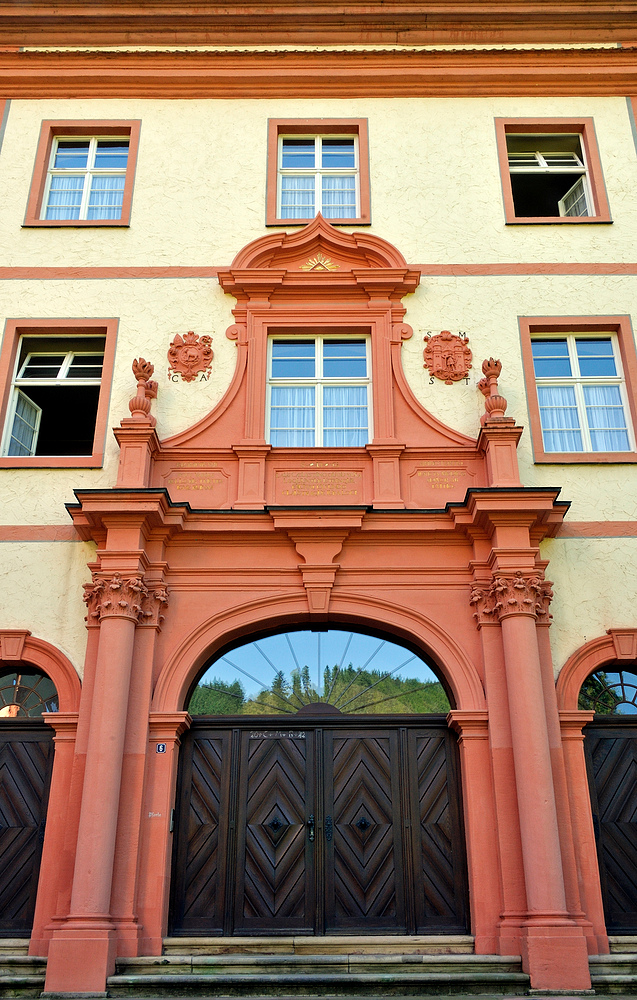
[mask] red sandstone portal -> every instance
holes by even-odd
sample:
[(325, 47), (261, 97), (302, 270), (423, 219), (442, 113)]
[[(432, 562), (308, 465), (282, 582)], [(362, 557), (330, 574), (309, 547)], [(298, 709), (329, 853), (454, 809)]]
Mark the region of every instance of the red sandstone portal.
[[(226, 333), (237, 343), (237, 372), (224, 398), (209, 415), (188, 431), (160, 443), (142, 395), (115, 433), (122, 449), (118, 481), (112, 490), (80, 491), (70, 511), (80, 536), (98, 543), (92, 583), (87, 588), (89, 639), (74, 764), (55, 783), (55, 815), (67, 814), (64, 854), (43, 866), (41, 884), (56, 878), (57, 896), (39, 909), (31, 953), (50, 950), (46, 991), (102, 991), (116, 955), (159, 954), (166, 929), (172, 838), (170, 829), (180, 737), (191, 723), (183, 705), (192, 684), (216, 650), (268, 629), (314, 622), (380, 630), (423, 650), (445, 679), (456, 705), (448, 720), (459, 736), (472, 931), (478, 953), (520, 954), (535, 989), (588, 989), (587, 953), (608, 950), (591, 839), (574, 840), (571, 810), (577, 810), (581, 827), (588, 797), (580, 744), (572, 743), (565, 768), (547, 632), (551, 591), (538, 550), (540, 540), (555, 533), (567, 509), (552, 489), (522, 489), (515, 450), (522, 429), (505, 412), (495, 381), (477, 441), (444, 426), (424, 410), (404, 381), (400, 346), (411, 334), (402, 300), (420, 280), (395, 248), (376, 236), (339, 233), (320, 217), (296, 234), (271, 234), (247, 246), (220, 276), (223, 289), (236, 298), (235, 323)], [(371, 338), (373, 433), (370, 444), (357, 448), (273, 448), (265, 439), (267, 338), (283, 331), (286, 339), (317, 330)], [(580, 729), (589, 714), (577, 712)]]

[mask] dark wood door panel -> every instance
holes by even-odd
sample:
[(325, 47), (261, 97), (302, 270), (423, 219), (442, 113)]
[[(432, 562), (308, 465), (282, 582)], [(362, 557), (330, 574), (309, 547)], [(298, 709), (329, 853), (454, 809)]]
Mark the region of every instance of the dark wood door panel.
[(400, 933), (406, 930), (405, 904), (402, 874), (402, 860), (398, 742), (396, 732), (376, 732), (362, 731), (326, 733), (325, 804), (326, 819), (331, 816), (332, 839), (326, 843), (326, 893), (325, 910), (327, 931), (371, 931)]
[(591, 796), (600, 867), (600, 875), (607, 928), (610, 933), (637, 934), (637, 727), (628, 720), (610, 720), (605, 724), (595, 722), (585, 730), (585, 745), (591, 789)]
[(242, 735), (241, 774), (237, 820), (238, 838), (238, 869), (235, 923), (236, 931), (311, 931), (314, 924), (312, 843), (309, 838), (308, 822), (312, 807), (311, 756), (307, 751), (312, 735), (275, 737), (260, 737), (245, 731)]
[(20, 724), (3, 723), (0, 732), (0, 936), (27, 936), (31, 928), (35, 903), (53, 755), (52, 730), (40, 723)]

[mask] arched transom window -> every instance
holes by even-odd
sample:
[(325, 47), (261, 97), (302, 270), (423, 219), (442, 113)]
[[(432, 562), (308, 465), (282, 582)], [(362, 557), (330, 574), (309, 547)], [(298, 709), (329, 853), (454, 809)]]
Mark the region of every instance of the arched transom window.
[(608, 669), (600, 669), (589, 675), (584, 682), (580, 691), (578, 706), (581, 709), (593, 710), (596, 714), (609, 715), (637, 715), (637, 663), (629, 669), (614, 670), (612, 666)]
[(0, 719), (23, 717), (36, 718), (41, 716), (43, 712), (58, 712), (58, 695), (54, 683), (46, 674), (29, 664), (12, 664), (11, 668), (0, 669)]

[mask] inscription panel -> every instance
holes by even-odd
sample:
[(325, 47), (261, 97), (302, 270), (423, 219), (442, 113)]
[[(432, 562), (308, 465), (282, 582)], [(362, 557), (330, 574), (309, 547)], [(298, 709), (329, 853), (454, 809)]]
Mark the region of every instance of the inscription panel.
[(477, 480), (476, 472), (462, 461), (435, 459), (433, 460), (424, 460), (414, 464), (408, 475), (408, 503), (410, 507), (442, 509), (448, 501), (463, 499), (467, 489), (480, 484)]
[(277, 469), (274, 474), (274, 486), (275, 502), (283, 504), (303, 504), (319, 499), (324, 503), (359, 504), (364, 502), (363, 477), (363, 470), (326, 468), (322, 469), (297, 469), (291, 470)]
[(170, 495), (173, 500), (188, 500), (194, 508), (219, 508), (229, 506), (229, 473), (214, 461), (183, 461), (164, 468), (161, 477), (161, 485), (168, 489)]

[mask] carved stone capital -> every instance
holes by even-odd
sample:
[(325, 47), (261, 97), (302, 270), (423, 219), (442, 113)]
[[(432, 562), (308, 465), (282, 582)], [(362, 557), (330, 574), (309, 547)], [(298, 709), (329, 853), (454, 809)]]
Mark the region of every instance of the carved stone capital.
[(166, 608), (168, 604), (168, 589), (162, 585), (149, 585), (144, 596), (142, 598), (142, 609), (139, 621), (139, 626), (148, 627), (160, 628), (165, 616), (163, 612)]
[(512, 576), (496, 575), (490, 584), (481, 583), (472, 585), (470, 603), (474, 608), (474, 618), (478, 627), (500, 621), (510, 615), (526, 614), (535, 617), (538, 624), (549, 625), (552, 617), (549, 612), (549, 607), (553, 594), (551, 583), (539, 576), (526, 577), (519, 569)]
[(90, 625), (99, 623), (105, 618), (121, 617), (128, 618), (137, 623), (142, 612), (142, 601), (147, 596), (148, 592), (141, 577), (123, 578), (118, 572), (109, 577), (100, 577), (94, 575), (92, 583), (84, 585), (84, 600), (87, 605), (88, 613), (86, 621)]

